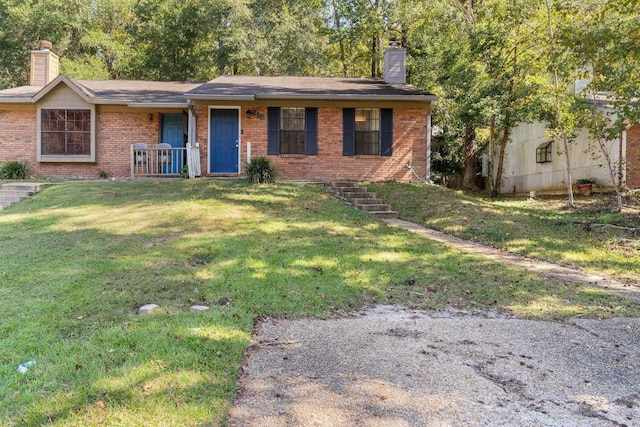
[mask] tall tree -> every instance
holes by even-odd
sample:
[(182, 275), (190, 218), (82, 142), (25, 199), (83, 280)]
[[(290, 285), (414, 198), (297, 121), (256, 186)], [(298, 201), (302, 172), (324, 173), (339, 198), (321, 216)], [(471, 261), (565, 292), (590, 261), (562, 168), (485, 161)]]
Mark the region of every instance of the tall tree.
[(567, 35), (567, 42), (574, 44), (579, 57), (592, 71), (592, 81), (587, 87), (586, 93), (589, 101), (585, 123), (589, 130), (597, 152), (604, 160), (614, 187), (619, 211), (623, 210), (622, 183), (616, 176), (618, 171), (624, 167), (621, 157), (616, 165), (612, 151), (612, 141), (618, 141), (626, 127), (640, 123), (640, 106), (638, 102), (640, 95), (640, 3), (636, 0), (594, 0), (587, 3), (575, 5), (579, 11), (578, 19), (572, 32)]
[(506, 146), (510, 139), (513, 128), (519, 123), (530, 118), (535, 106), (534, 101), (537, 88), (535, 75), (541, 65), (539, 61), (537, 35), (540, 30), (540, 25), (535, 19), (539, 12), (539, 3), (522, 0), (487, 0), (475, 5), (476, 28), (475, 41), (472, 50), (483, 62), (490, 80), (489, 95), (494, 100), (497, 111), (496, 138), (498, 145), (498, 159), (492, 185), (495, 191), (501, 191)]
[[(542, 84), (541, 95), (543, 99), (548, 95), (553, 113), (546, 117), (555, 148), (559, 140), (562, 144), (562, 150), (565, 160), (565, 175), (569, 207), (574, 205), (570, 142), (575, 139), (577, 131), (573, 111), (577, 100), (573, 93), (566, 90), (576, 79), (580, 66), (570, 46), (562, 43), (562, 34), (571, 31), (572, 16), (574, 9), (568, 6), (566, 1), (545, 0), (545, 7), (547, 26), (547, 37), (542, 39), (546, 48), (542, 50), (548, 65), (546, 71), (549, 77), (543, 80), (546, 84)], [(561, 37), (557, 37), (559, 32)]]

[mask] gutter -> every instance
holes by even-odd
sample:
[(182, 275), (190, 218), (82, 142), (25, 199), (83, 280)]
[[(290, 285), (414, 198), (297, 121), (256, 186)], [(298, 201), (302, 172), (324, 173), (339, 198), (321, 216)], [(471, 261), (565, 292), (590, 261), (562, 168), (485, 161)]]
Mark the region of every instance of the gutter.
[(188, 103), (183, 103), (127, 103), (126, 105), (133, 108), (168, 108), (181, 109), (188, 108)]
[(27, 103), (27, 104), (31, 103), (35, 103), (35, 101), (31, 98), (33, 97), (19, 98), (13, 97), (11, 98), (0, 98), (0, 104), (4, 104), (23, 103)]
[(200, 100), (223, 101), (255, 101), (256, 97), (253, 95), (208, 95), (204, 94), (202, 95), (194, 95), (196, 96), (191, 95), (187, 97), (187, 102), (194, 100)]
[(439, 99), (434, 95), (351, 95), (347, 94), (343, 95), (328, 95), (288, 94), (284, 95), (276, 94), (258, 94), (256, 95), (192, 95), (187, 99), (192, 100), (229, 101), (250, 101), (248, 102), (263, 100), (304, 100), (327, 101), (395, 101), (430, 102)]
[(262, 99), (271, 100), (322, 100), (335, 101), (339, 100), (352, 101), (417, 101), (422, 102), (435, 101), (438, 97), (434, 95), (347, 95), (308, 95), (276, 95), (262, 95), (256, 96), (256, 100)]

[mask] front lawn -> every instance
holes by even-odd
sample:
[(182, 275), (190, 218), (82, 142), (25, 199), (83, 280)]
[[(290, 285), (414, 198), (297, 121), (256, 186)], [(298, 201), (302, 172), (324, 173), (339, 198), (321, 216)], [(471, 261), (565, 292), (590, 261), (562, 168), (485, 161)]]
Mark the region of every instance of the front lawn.
[(524, 197), (505, 197), (493, 200), (436, 186), (396, 184), (370, 185), (369, 189), (388, 201), (404, 218), (438, 230), (512, 251), (557, 262), (576, 266), (592, 272), (603, 272), (621, 280), (638, 283), (640, 275), (640, 194), (631, 194), (627, 199), (627, 204), (622, 214), (615, 211), (615, 203), (611, 196), (576, 197), (575, 208), (568, 208), (566, 196), (542, 197), (531, 199)]
[[(332, 316), (377, 302), (402, 304), (427, 309), (463, 308), (496, 310), (531, 318), (639, 316), (638, 305), (595, 289), (540, 280), (533, 274), (465, 254), (372, 219), (315, 186), (281, 185), (258, 186), (238, 181), (200, 180), (152, 182), (79, 182), (56, 185), (0, 213), (0, 416), (0, 425), (108, 426), (185, 426), (222, 425), (234, 394), (244, 351), (249, 347), (254, 323), (264, 317)], [(138, 307), (150, 303), (160, 304), (160, 309), (149, 316), (135, 314)], [(35, 359), (36, 363), (23, 374), (18, 371), (18, 364)], [(189, 311), (192, 305), (208, 305), (212, 308), (203, 314)]]

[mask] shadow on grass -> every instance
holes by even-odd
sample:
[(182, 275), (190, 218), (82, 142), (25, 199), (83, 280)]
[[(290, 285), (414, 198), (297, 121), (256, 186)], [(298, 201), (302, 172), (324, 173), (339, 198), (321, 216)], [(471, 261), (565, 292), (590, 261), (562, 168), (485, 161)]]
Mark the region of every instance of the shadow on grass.
[(576, 224), (574, 220), (594, 222), (594, 218), (580, 211), (568, 209), (550, 209), (542, 202), (520, 199), (491, 201), (478, 197), (472, 197), (450, 190), (434, 186), (421, 186), (397, 184), (370, 185), (371, 190), (378, 192), (399, 211), (402, 217), (463, 238), (479, 241), (518, 253), (576, 266), (593, 271), (601, 271), (623, 280), (634, 282), (640, 273), (640, 255), (637, 250), (625, 251), (611, 242), (638, 238), (633, 234), (612, 228), (597, 228)]
[[(236, 381), (244, 350), (249, 346), (254, 320), (263, 317), (327, 316), (378, 302), (392, 302), (427, 309), (465, 308), (502, 310), (523, 316), (549, 318), (577, 314), (596, 316), (637, 314), (637, 307), (601, 293), (585, 293), (582, 288), (538, 280), (534, 275), (461, 253), (380, 223), (336, 200), (318, 188), (291, 185), (251, 186), (238, 182), (201, 180), (163, 183), (77, 183), (46, 189), (41, 195), (0, 214), (1, 299), (0, 345), (6, 350), (0, 357), (0, 423), (8, 425), (120, 424), (193, 425), (222, 423), (236, 388)], [(136, 315), (136, 308), (148, 303), (160, 304), (160, 311), (148, 316)], [(34, 359), (38, 364), (24, 376), (16, 371), (17, 364)], [(209, 305), (212, 309), (204, 313), (190, 312), (191, 305)]]

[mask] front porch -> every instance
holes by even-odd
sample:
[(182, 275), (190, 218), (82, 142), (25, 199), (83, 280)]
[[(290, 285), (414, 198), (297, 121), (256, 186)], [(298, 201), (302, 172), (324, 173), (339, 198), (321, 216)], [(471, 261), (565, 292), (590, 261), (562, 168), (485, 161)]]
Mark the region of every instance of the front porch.
[(130, 157), (131, 165), (131, 178), (166, 177), (187, 176), (191, 178), (201, 175), (200, 166), (200, 157), (198, 144), (189, 144), (185, 147), (172, 147), (168, 144), (162, 143), (152, 147), (140, 142), (131, 145), (131, 153)]

